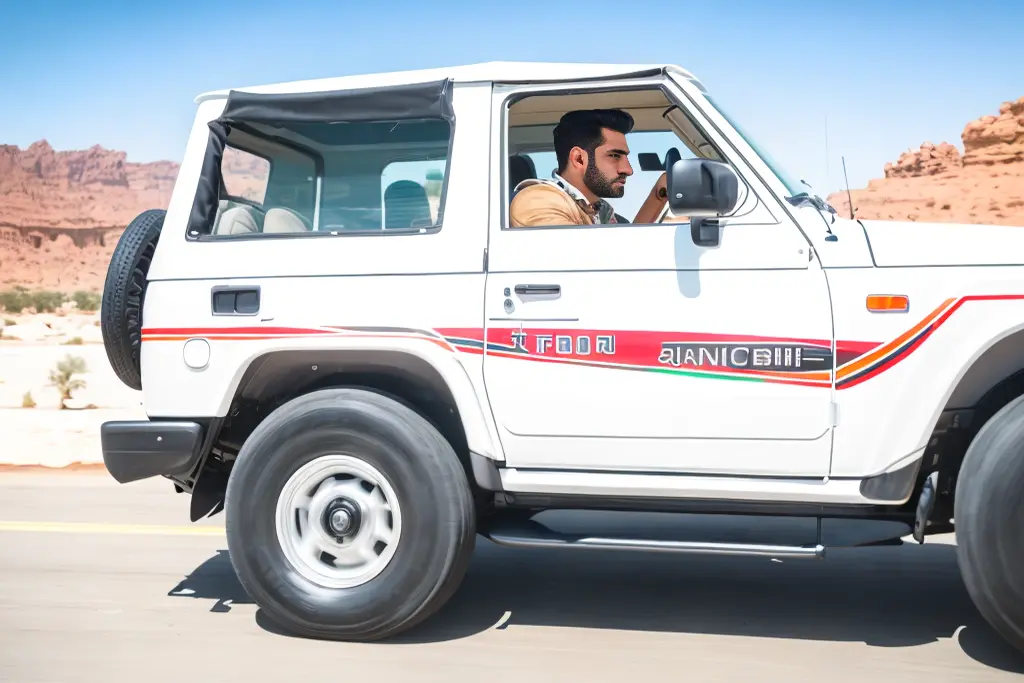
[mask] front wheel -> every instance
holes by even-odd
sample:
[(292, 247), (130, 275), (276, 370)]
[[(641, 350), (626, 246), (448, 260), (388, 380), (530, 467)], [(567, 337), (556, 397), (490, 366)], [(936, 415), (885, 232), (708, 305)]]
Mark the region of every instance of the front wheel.
[(475, 512), (467, 475), (451, 446), (433, 426), (416, 412), (371, 390), (325, 389), (294, 399), (268, 416), (246, 441), (234, 464), (227, 488), (225, 508), (229, 555), (243, 587), (268, 616), (295, 635), (340, 640), (379, 640), (409, 629), (438, 610), (454, 592), (464, 576), (475, 541)]
[(1018, 397), (992, 416), (976, 435), (968, 449), (957, 482), (954, 507), (958, 562), (967, 591), (984, 618), (1003, 638), (1024, 653), (1024, 542), (1024, 457), (1024, 397)]

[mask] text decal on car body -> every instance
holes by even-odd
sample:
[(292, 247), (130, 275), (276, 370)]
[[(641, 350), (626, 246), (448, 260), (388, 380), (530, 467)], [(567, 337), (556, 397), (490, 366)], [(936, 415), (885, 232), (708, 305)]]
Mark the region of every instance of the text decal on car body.
[[(615, 355), (615, 335), (610, 334), (598, 335), (587, 335), (555, 334), (543, 333), (534, 335), (534, 352), (538, 354), (545, 354), (552, 350), (558, 355), (569, 355), (588, 356), (594, 353), (602, 355)], [(511, 337), (513, 348), (519, 351), (530, 353), (526, 343), (531, 334), (521, 331), (511, 332)]]
[(832, 350), (827, 347), (796, 344), (732, 343), (728, 344), (673, 341), (662, 343), (658, 362), (676, 367), (687, 366), (699, 368), (757, 369), (767, 371), (785, 371), (812, 372), (832, 369)]

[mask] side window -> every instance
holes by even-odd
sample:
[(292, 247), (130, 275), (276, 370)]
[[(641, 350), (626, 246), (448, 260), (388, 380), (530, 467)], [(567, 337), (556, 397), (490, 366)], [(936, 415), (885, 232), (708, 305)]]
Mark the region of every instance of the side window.
[[(613, 171), (603, 186), (600, 167), (570, 182), (570, 191), (578, 190), (577, 198), (588, 193), (594, 194), (611, 206), (618, 222), (649, 224), (677, 220), (665, 211), (643, 209), (652, 189), (664, 173), (666, 157), (672, 151), (681, 158), (700, 158), (720, 159), (720, 154), (660, 88), (639, 91), (530, 95), (512, 103), (508, 108), (506, 140), (508, 191), (506, 207), (510, 204), (520, 182), (534, 178), (551, 180), (558, 167), (554, 145), (554, 130), (562, 116), (571, 111), (595, 109), (617, 109), (629, 114), (634, 126), (625, 136), (628, 156), (616, 155), (606, 170), (617, 164), (619, 172), (628, 174), (621, 190), (608, 188), (608, 184), (617, 179)], [(507, 227), (530, 225), (553, 227), (585, 225), (582, 215), (559, 194), (537, 192), (535, 200), (513, 216), (511, 208)], [(569, 221), (570, 215), (580, 222)]]
[(255, 123), (233, 124), (228, 135), (220, 165), (220, 187), (215, 218), (207, 233), (216, 236), (307, 235), (324, 232), (339, 235), (370, 231), (423, 231), (441, 228), (451, 129), (447, 119), (432, 119), (315, 123), (303, 121), (267, 126)]
[(261, 205), (265, 200), (270, 171), (270, 164), (269, 160), (256, 155), (234, 147), (226, 146), (224, 152), (221, 166), (224, 186), (225, 199), (237, 198), (247, 200)]

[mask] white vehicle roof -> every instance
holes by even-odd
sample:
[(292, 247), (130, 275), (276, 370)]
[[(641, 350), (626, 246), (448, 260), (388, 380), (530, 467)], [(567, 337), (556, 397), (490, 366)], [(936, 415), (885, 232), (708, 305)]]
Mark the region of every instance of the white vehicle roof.
[[(488, 62), (468, 65), (326, 78), (242, 87), (234, 90), (260, 94), (317, 92), (412, 84), (451, 79), (456, 82), (536, 82), (624, 77), (653, 70), (667, 70), (691, 81), (703, 90), (703, 86), (692, 74), (679, 66), (667, 64), (602, 64), (559, 62)], [(229, 95), (229, 88), (200, 94), (195, 100), (196, 104), (210, 99), (225, 98)]]

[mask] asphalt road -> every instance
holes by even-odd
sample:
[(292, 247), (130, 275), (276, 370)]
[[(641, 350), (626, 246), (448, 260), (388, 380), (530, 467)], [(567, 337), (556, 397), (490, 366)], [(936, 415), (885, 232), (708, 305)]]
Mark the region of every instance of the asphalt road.
[[(119, 486), (102, 473), (56, 474), (0, 473), (0, 680), (21, 683), (127, 682), (336, 681), (561, 681), (806, 681), (817, 680), (886, 683), (1022, 680), (1024, 658), (1013, 654), (982, 621), (963, 590), (950, 537), (923, 545), (832, 551), (825, 561), (676, 556), (622, 552), (507, 549), (481, 539), (464, 585), (449, 605), (429, 623), (397, 642), (369, 644), (329, 643), (281, 636), (249, 600), (233, 576), (222, 531), (223, 515), (192, 525), (187, 520), (187, 499), (162, 480)], [(669, 523), (650, 515), (637, 522), (616, 515), (618, 526), (638, 524), (669, 530)], [(549, 522), (572, 526), (573, 516), (547, 513)]]

